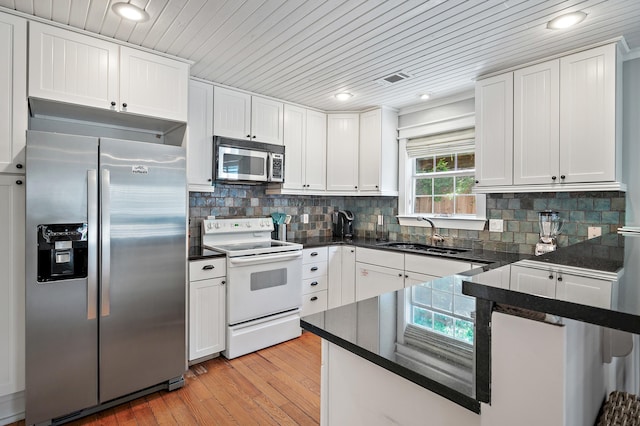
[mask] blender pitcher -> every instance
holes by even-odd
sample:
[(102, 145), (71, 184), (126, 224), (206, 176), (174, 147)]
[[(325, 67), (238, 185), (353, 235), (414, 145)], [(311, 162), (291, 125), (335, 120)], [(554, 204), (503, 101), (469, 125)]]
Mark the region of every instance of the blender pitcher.
[(546, 210), (539, 213), (540, 239), (542, 243), (555, 245), (558, 234), (561, 232), (564, 222), (560, 217), (557, 211)]

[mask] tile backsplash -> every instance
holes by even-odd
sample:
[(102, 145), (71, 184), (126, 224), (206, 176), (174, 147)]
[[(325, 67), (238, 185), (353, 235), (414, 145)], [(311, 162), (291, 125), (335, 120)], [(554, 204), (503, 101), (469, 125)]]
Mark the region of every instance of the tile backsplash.
[[(200, 245), (200, 224), (202, 219), (208, 217), (269, 216), (276, 211), (293, 216), (288, 231), (288, 239), (331, 236), (331, 214), (338, 209), (352, 210), (355, 215), (354, 227), (357, 235), (363, 237), (375, 237), (377, 216), (383, 214), (390, 239), (418, 242), (425, 242), (432, 231), (428, 228), (400, 226), (395, 217), (398, 212), (398, 197), (353, 197), (297, 195), (266, 195), (264, 185), (225, 185), (219, 184), (213, 193), (191, 192), (189, 198), (190, 234), (190, 246)], [(485, 248), (500, 251), (516, 251), (522, 253), (532, 253), (538, 238), (538, 212), (547, 209), (557, 210), (565, 223), (558, 244), (562, 246), (586, 240), (588, 226), (600, 226), (603, 234), (613, 232), (624, 224), (625, 210), (625, 193), (611, 192), (584, 192), (487, 194), (487, 218), (504, 220), (504, 233), (489, 232), (487, 225), (483, 231), (469, 231), (449, 229), (438, 229), (439, 233), (451, 239), (455, 245), (474, 247), (481, 245)], [(309, 214), (309, 223), (304, 225), (301, 221), (301, 214)]]

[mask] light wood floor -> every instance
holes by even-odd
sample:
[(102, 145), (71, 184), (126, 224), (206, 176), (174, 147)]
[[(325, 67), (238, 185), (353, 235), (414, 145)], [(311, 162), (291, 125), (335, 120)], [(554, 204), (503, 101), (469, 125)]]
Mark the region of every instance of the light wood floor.
[[(68, 424), (73, 425), (250, 425), (319, 425), (320, 416), (320, 367), (321, 359), (320, 338), (310, 333), (306, 332), (299, 338), (231, 360), (221, 357), (192, 366), (185, 375), (186, 385), (181, 389), (171, 392), (159, 392)], [(24, 426), (22, 420), (9, 426)]]

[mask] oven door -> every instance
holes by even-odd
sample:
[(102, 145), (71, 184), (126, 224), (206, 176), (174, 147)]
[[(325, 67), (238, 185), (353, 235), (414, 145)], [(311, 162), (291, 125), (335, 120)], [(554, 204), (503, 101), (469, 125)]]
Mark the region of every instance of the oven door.
[(218, 147), (218, 148), (218, 156), (216, 174), (216, 179), (225, 180), (254, 181), (262, 181), (266, 182), (268, 179), (268, 153), (266, 152), (223, 146)]
[(228, 326), (301, 307), (302, 255), (302, 250), (281, 253), (227, 258), (227, 302)]

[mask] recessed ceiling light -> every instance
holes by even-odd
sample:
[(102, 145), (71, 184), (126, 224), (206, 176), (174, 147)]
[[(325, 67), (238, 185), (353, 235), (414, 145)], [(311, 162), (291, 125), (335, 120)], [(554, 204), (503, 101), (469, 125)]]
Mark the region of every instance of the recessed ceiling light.
[(125, 19), (137, 22), (141, 22), (145, 21), (149, 19), (149, 14), (144, 10), (134, 5), (127, 3), (121, 3), (115, 3), (112, 5), (112, 9), (116, 14)]
[(431, 98), (430, 94), (426, 93), (419, 95), (420, 99), (423, 100), (427, 100)]
[(349, 99), (353, 96), (351, 93), (346, 92), (343, 92), (335, 94), (335, 98), (338, 100), (343, 101), (345, 101)]
[(549, 29), (565, 29), (577, 24), (583, 21), (587, 16), (587, 14), (581, 11), (577, 11), (556, 17), (548, 22), (547, 27)]

